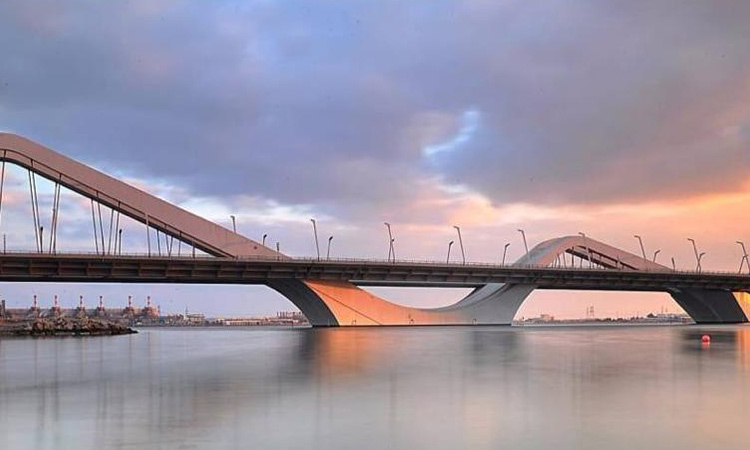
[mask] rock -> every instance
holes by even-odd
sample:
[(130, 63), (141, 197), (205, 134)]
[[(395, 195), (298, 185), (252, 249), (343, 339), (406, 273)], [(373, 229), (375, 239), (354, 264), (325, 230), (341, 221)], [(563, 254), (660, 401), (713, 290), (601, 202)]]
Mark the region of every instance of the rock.
[(6, 334), (32, 336), (55, 336), (108, 335), (116, 335), (137, 333), (136, 331), (128, 327), (118, 323), (99, 319), (94, 320), (83, 318), (57, 317), (53, 319), (34, 318), (22, 322), (12, 323), (4, 323), (0, 324), (0, 334)]

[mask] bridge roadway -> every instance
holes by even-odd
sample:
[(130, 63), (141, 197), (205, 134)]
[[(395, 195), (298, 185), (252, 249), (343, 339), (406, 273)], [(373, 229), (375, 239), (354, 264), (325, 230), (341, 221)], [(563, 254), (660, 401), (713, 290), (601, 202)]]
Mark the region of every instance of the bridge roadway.
[(469, 264), (444, 263), (345, 259), (318, 260), (306, 258), (275, 257), (239, 258), (213, 257), (166, 257), (135, 255), (109, 256), (90, 254), (6, 253), (0, 255), (0, 282), (86, 282), (137, 283), (226, 284), (268, 284), (278, 280), (343, 281), (362, 286), (456, 287), (476, 288), (495, 283), (533, 285), (540, 289), (610, 290), (631, 291), (665, 291), (669, 289), (707, 289), (734, 292), (750, 292), (750, 276), (732, 273), (702, 273), (665, 270), (619, 270), (608, 268), (568, 268), (515, 265)]

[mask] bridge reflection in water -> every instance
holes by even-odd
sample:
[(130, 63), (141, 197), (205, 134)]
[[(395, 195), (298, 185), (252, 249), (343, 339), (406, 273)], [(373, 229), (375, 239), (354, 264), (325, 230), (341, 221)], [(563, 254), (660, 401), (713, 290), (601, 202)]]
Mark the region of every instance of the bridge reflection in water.
[[(283, 448), (288, 449), (385, 448), (608, 448), (612, 442), (626, 442), (635, 447), (695, 449), (710, 448), (718, 435), (724, 448), (742, 448), (750, 436), (743, 422), (750, 399), (750, 329), (744, 326), (678, 327), (557, 327), (516, 329), (489, 327), (308, 329), (304, 330), (147, 330), (137, 336), (110, 339), (0, 340), (0, 448), (179, 448)], [(700, 336), (707, 332), (714, 337), (708, 349), (701, 347)]]

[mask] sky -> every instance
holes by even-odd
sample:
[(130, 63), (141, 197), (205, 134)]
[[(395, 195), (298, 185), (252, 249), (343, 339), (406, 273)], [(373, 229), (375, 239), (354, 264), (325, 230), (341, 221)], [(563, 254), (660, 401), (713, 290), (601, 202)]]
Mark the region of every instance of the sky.
[[(20, 134), (230, 228), (229, 214), (236, 214), (238, 231), (258, 241), (264, 233), (290, 255), (312, 255), (315, 250), (309, 218), (316, 217), (322, 238), (333, 235), (332, 256), (386, 258), (389, 244), (383, 221), (393, 224), (398, 258), (443, 260), (456, 225), (461, 226), (468, 261), (500, 261), (504, 244), (510, 242), (509, 261), (524, 254), (518, 228), (524, 228), (531, 244), (578, 231), (635, 253), (640, 251), (633, 234), (642, 235), (649, 255), (660, 249), (660, 262), (692, 269), (695, 264), (688, 236), (698, 241), (706, 270), (738, 270), (741, 254), (737, 240), (750, 240), (750, 80), (750, 3), (744, 0), (562, 1), (479, 0), (347, 1), (74, 1), (11, 0), (0, 2), (0, 130)], [(149, 293), (166, 311), (199, 310), (211, 315), (253, 315), (294, 308), (283, 297), (264, 287), (5, 285), (0, 292), (10, 305), (26, 305), (34, 292), (46, 302), (57, 292), (72, 306), (80, 293), (91, 299), (103, 294), (110, 305), (124, 304), (126, 290), (142, 302)], [(602, 317), (679, 308), (663, 294), (547, 292), (534, 293), (518, 314), (580, 317), (591, 304)], [(25, 173), (8, 169), (9, 186), (0, 227), (12, 249), (34, 245)], [(60, 245), (67, 250), (93, 250), (87, 204), (64, 192)], [(464, 290), (377, 289), (390, 300), (416, 306), (440, 306), (459, 300)], [(146, 244), (126, 227), (125, 248), (135, 251)], [(50, 205), (52, 188), (41, 183), (42, 209)]]

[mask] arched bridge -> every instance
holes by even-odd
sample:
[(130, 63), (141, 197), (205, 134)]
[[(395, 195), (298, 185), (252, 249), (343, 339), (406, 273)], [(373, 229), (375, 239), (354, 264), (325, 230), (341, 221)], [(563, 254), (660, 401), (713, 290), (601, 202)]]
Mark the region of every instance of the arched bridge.
[[(0, 255), (0, 281), (264, 284), (279, 292), (295, 304), (315, 326), (509, 324), (524, 300), (534, 289), (580, 289), (654, 291), (667, 292), (697, 323), (744, 323), (750, 315), (750, 276), (730, 274), (707, 274), (679, 272), (587, 237), (570, 236), (553, 239), (539, 244), (513, 265), (457, 264), (354, 260), (327, 260), (291, 258), (118, 180), (19, 136), (0, 133), (0, 160), (28, 169), (31, 187), (36, 174), (89, 198), (94, 202), (133, 219), (158, 232), (205, 252), (211, 258), (171, 255), (118, 255), (105, 251), (104, 230), (101, 230), (102, 252), (96, 255), (58, 254), (39, 245), (37, 253)], [(367, 285), (396, 286), (473, 287), (473, 291), (453, 306), (430, 309), (410, 308), (387, 301), (360, 288)], [(2, 203), (2, 185), (0, 180), (0, 207)], [(50, 242), (57, 238), (51, 233)]]

